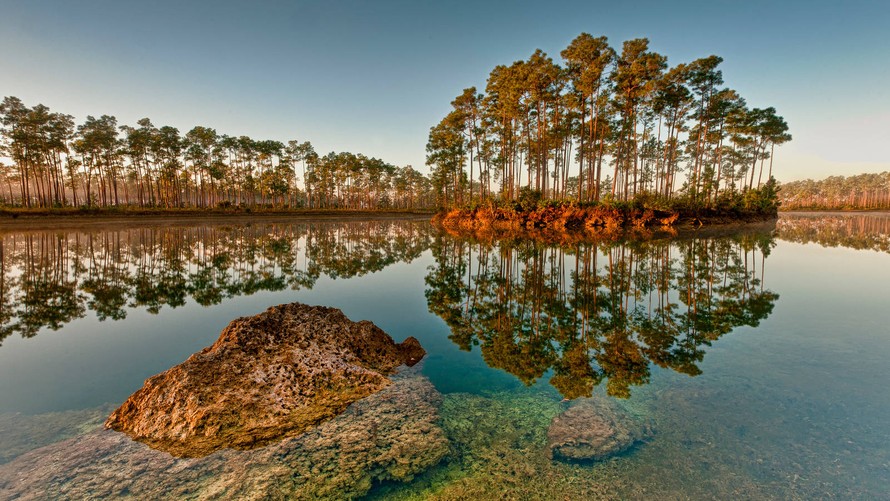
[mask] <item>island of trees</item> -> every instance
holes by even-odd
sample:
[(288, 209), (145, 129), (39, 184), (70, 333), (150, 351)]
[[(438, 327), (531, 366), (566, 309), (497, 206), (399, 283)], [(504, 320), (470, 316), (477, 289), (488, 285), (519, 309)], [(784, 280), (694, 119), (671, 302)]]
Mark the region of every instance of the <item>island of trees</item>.
[(379, 159), (345, 152), (318, 156), (310, 142), (265, 140), (220, 134), (213, 128), (198, 125), (183, 135), (176, 127), (155, 125), (146, 117), (133, 125), (119, 125), (114, 115), (88, 116), (82, 124), (76, 125), (73, 116), (52, 111), (41, 103), (29, 108), (17, 97), (6, 97), (0, 105), (0, 203), (11, 206), (48, 208), (72, 206), (81, 207), (206, 208), (240, 206), (244, 207), (380, 209), (433, 207), (435, 198), (428, 178), (410, 166), (397, 167)]
[(772, 175), (775, 147), (791, 140), (786, 122), (773, 107), (751, 108), (737, 92), (724, 86), (719, 57), (714, 55), (669, 67), (665, 56), (652, 51), (646, 38), (625, 41), (619, 51), (610, 46), (606, 38), (582, 33), (561, 52), (562, 66), (539, 49), (526, 60), (493, 68), (483, 93), (468, 87), (451, 103), (454, 109), (429, 131), (427, 163), (440, 206), (455, 208), (452, 219), (515, 219), (515, 211), (529, 213), (544, 206), (578, 208), (606, 204), (673, 211), (694, 210), (750, 211), (776, 214), (776, 187)]

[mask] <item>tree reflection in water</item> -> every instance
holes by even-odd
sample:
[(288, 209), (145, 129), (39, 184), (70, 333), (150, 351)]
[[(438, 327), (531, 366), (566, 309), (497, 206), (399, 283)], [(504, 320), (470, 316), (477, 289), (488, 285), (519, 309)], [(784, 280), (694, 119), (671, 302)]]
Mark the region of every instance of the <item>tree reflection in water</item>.
[(443, 318), (451, 329), (450, 338), (464, 351), (477, 344), (487, 364), (515, 375), (529, 385), (552, 370), (551, 384), (569, 399), (591, 395), (595, 386), (605, 381), (607, 393), (617, 397), (629, 397), (631, 387), (649, 382), (651, 364), (694, 376), (699, 373), (706, 346), (739, 325), (755, 326), (770, 314), (779, 295), (763, 287), (764, 263), (775, 241), (769, 232), (746, 232), (731, 237), (592, 242), (558, 246), (532, 240), (471, 241), (442, 234), (432, 244), (436, 264), (426, 277), (428, 303), (431, 311)]
[(777, 221), (777, 233), (779, 239), (799, 243), (816, 243), (824, 247), (841, 247), (859, 250), (868, 250), (890, 253), (890, 215), (886, 212), (874, 212), (872, 213), (783, 213), (781, 218)]
[(190, 299), (203, 306), (218, 304), (229, 298), (264, 291), (312, 288), (322, 274), (335, 278), (347, 278), (381, 270), (392, 263), (414, 260), (430, 246), (432, 229), (426, 221), (383, 221), (292, 223), (262, 222), (242, 225), (150, 226), (105, 230), (11, 232), (0, 235), (0, 341), (15, 332), (27, 337), (35, 336), (42, 328), (57, 329), (92, 310), (100, 320), (125, 318), (128, 308), (141, 308), (156, 314), (165, 306), (174, 308), (185, 304)]
[(696, 376), (706, 346), (738, 325), (755, 326), (770, 314), (778, 295), (763, 287), (764, 265), (774, 242), (770, 232), (743, 232), (727, 238), (610, 240), (553, 244), (522, 238), (486, 242), (439, 234), (425, 221), (353, 221), (304, 223), (257, 222), (239, 225), (213, 224), (92, 230), (11, 232), (0, 235), (0, 340), (16, 332), (29, 338), (44, 328), (57, 329), (91, 311), (101, 320), (125, 318), (130, 307), (156, 313), (166, 306), (174, 308), (191, 301), (206, 306), (260, 291), (312, 288), (321, 275), (345, 279), (381, 270), (393, 263), (412, 260), (431, 247), (436, 263), (426, 276), (428, 307), (450, 325), (450, 338), (465, 351), (478, 344), (488, 365), (508, 371), (529, 385), (552, 370), (551, 382), (567, 399), (590, 395), (595, 386), (604, 382), (610, 395), (629, 397), (631, 387), (649, 382), (651, 363)]

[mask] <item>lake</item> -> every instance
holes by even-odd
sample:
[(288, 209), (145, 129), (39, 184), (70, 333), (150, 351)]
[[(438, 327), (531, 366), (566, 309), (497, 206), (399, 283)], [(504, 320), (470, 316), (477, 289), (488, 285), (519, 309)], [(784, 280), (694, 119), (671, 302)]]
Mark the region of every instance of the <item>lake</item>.
[[(785, 213), (774, 223), (679, 234), (602, 235), (584, 239), (556, 235), (499, 239), (483, 234), (470, 237), (441, 232), (422, 219), (340, 220), (314, 221), (280, 218), (222, 221), (107, 222), (39, 228), (39, 223), (0, 228), (0, 498), (158, 497), (213, 498), (309, 497), (390, 499), (749, 498), (802, 499), (890, 499), (890, 213)], [(413, 433), (409, 399), (423, 395), (449, 445), (445, 458), (429, 468), (398, 476), (374, 458), (380, 451), (304, 442), (290, 442), (287, 450), (222, 451), (201, 459), (169, 458), (102, 427), (105, 417), (150, 378), (213, 343), (230, 320), (294, 301), (340, 308), (351, 320), (371, 320), (398, 341), (414, 335), (429, 353), (422, 363), (397, 378), (384, 402), (409, 402), (386, 415), (390, 429)], [(638, 434), (615, 454), (594, 460), (563, 460), (551, 451), (553, 422), (579, 402), (597, 402)], [(368, 400), (337, 422), (346, 430), (369, 420), (379, 400)], [(392, 464), (399, 464), (401, 446), (397, 436), (385, 451)], [(412, 454), (423, 454), (423, 439), (410, 445)]]

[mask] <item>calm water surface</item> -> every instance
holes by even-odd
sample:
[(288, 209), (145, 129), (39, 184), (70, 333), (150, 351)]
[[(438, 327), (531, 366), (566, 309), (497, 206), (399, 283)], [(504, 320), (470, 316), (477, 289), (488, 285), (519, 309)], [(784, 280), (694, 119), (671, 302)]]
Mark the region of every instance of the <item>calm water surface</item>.
[[(443, 462), (407, 482), (374, 482), (366, 496), (383, 499), (489, 497), (562, 499), (580, 496), (613, 498), (890, 498), (890, 301), (890, 214), (786, 214), (774, 225), (705, 236), (614, 238), (583, 241), (463, 239), (438, 232), (425, 221), (295, 222), (268, 220), (235, 223), (91, 226), (75, 230), (0, 229), (0, 471), (52, 444), (91, 431), (150, 376), (166, 370), (212, 342), (231, 319), (292, 301), (338, 307), (354, 320), (370, 319), (399, 341), (413, 334), (429, 352), (421, 371), (442, 395), (439, 419), (453, 450)], [(549, 422), (576, 398), (612, 399), (627, 415), (651, 425), (651, 436), (619, 456), (599, 462), (567, 463), (551, 460), (545, 448)], [(197, 483), (192, 496), (210, 495)]]

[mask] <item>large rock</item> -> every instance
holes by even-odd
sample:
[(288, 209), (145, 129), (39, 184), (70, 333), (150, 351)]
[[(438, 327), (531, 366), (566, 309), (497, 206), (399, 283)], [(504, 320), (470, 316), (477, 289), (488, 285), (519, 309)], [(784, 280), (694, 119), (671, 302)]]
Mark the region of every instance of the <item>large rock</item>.
[(586, 461), (599, 460), (624, 451), (648, 436), (651, 432), (650, 427), (621, 411), (616, 404), (604, 398), (587, 398), (577, 400), (564, 412), (554, 417), (548, 430), (548, 446), (553, 458), (565, 461)]
[(0, 499), (180, 499), (352, 499), (366, 493), (376, 481), (407, 481), (438, 462), (450, 452), (448, 441), (438, 424), (441, 396), (429, 381), (414, 369), (406, 369), (393, 377), (393, 384), (374, 394), (353, 404), (343, 413), (299, 436), (288, 438), (264, 448), (241, 450), (224, 449), (200, 458), (179, 458), (131, 440), (126, 435), (108, 430), (100, 430), (31, 451), (0, 467)]
[(383, 331), (368, 321), (352, 322), (338, 309), (293, 303), (270, 308), (257, 316), (236, 319), (227, 326), (213, 345), (189, 357), (185, 362), (151, 378), (108, 418), (105, 426), (124, 433), (154, 448), (185, 457), (203, 456), (221, 448), (251, 449), (300, 433), (343, 412), (351, 403), (379, 391), (390, 384), (389, 376), (400, 365), (414, 365), (426, 354), (413, 336), (398, 345)]

